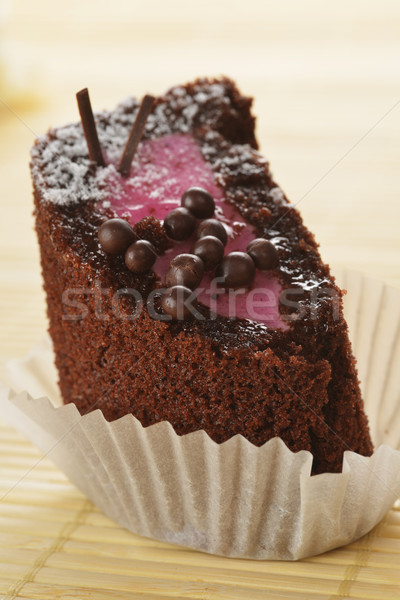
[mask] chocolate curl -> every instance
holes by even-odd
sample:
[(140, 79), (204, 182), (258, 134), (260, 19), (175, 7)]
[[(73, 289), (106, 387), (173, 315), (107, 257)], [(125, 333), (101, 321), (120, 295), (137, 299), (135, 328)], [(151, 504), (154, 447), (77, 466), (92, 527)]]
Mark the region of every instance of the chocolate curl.
[(88, 89), (86, 88), (79, 91), (76, 95), (77, 101), (84, 133), (88, 148), (89, 156), (90, 160), (94, 161), (99, 166), (105, 167), (105, 163), (98, 137), (94, 118), (89, 95)]
[(143, 134), (143, 131), (148, 117), (152, 109), (155, 99), (152, 95), (146, 95), (143, 99), (132, 127), (119, 164), (118, 170), (123, 177), (127, 177), (130, 171), (131, 165), (133, 158)]

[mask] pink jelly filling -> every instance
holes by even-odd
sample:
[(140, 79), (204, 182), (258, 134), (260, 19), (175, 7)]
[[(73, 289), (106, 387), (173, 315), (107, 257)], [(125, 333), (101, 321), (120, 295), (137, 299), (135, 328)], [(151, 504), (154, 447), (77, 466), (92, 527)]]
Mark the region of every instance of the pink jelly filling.
[[(130, 176), (124, 179), (115, 173), (108, 181), (110, 189), (110, 203), (118, 215), (129, 215), (130, 222), (134, 224), (150, 214), (161, 220), (174, 208), (180, 205), (180, 197), (186, 189), (192, 186), (199, 186), (208, 190), (215, 199), (216, 207), (215, 217), (225, 224), (228, 235), (228, 242), (225, 249), (225, 254), (236, 250), (245, 251), (248, 244), (255, 236), (253, 229), (232, 205), (225, 203), (221, 189), (216, 186), (212, 170), (204, 160), (197, 144), (191, 136), (174, 134), (141, 143), (131, 169)], [(213, 273), (206, 273), (197, 291), (199, 301), (221, 316), (245, 318), (262, 323), (270, 327), (286, 329), (286, 324), (281, 320), (278, 307), (281, 290), (280, 283), (266, 272), (257, 271), (252, 289), (223, 292), (216, 284)], [(196, 238), (194, 233), (191, 239), (183, 242), (174, 242), (173, 248), (157, 259), (153, 269), (163, 280), (169, 264), (173, 257), (180, 253), (189, 252)]]

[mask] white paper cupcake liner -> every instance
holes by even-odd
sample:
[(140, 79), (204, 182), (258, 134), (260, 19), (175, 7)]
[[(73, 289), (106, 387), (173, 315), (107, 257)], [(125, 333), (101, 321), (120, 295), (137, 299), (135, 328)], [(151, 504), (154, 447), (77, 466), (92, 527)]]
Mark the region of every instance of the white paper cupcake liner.
[[(342, 474), (327, 473), (311, 477), (312, 455), (306, 451), (292, 453), (278, 437), (257, 448), (239, 435), (218, 446), (202, 431), (178, 437), (169, 423), (160, 423), (144, 429), (131, 414), (109, 424), (98, 409), (82, 418), (74, 405), (56, 406), (60, 403), (50, 343), (45, 344), (20, 361), (13, 361), (9, 366), (9, 375), (14, 388), (26, 388), (34, 395), (47, 396), (35, 400), (26, 392), (16, 393), (5, 388), (1, 392), (1, 411), (62, 469), (74, 484), (107, 515), (128, 529), (138, 534), (225, 556), (261, 559), (299, 559), (326, 551), (353, 541), (369, 531), (379, 522), (400, 494), (400, 335), (400, 292), (358, 274), (346, 272), (340, 282), (348, 291), (345, 303), (345, 311), (350, 328), (372, 432), (377, 448), (371, 458), (345, 451)], [(47, 398), (55, 399), (54, 406)]]

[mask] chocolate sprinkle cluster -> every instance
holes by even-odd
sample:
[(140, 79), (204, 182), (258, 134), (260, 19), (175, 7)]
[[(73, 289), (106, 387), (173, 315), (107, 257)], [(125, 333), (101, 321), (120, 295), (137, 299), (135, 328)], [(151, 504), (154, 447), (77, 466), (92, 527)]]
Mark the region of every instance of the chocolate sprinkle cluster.
[[(256, 269), (269, 270), (276, 268), (279, 263), (278, 252), (271, 242), (263, 238), (256, 238), (250, 242), (245, 252), (235, 251), (224, 256), (224, 250), (228, 240), (227, 232), (223, 224), (213, 217), (215, 210), (215, 201), (209, 192), (199, 187), (191, 187), (182, 194), (181, 206), (174, 209), (165, 217), (164, 228), (167, 235), (173, 241), (183, 241), (190, 238), (197, 228), (197, 239), (189, 253), (182, 253), (173, 258), (166, 273), (165, 280), (166, 289), (161, 297), (161, 304), (163, 311), (174, 319), (186, 319), (190, 317), (190, 311), (185, 303), (199, 285), (205, 272), (216, 269), (217, 283), (226, 290), (251, 287), (255, 277)], [(99, 229), (98, 238), (103, 249), (109, 254), (124, 254), (126, 267), (134, 273), (144, 273), (150, 270), (158, 256), (154, 246), (148, 240), (138, 239), (131, 225), (123, 219), (113, 218), (104, 222)], [(198, 219), (202, 221), (197, 226)]]
[(123, 219), (117, 218), (113, 218), (104, 222), (100, 227), (98, 231), (98, 239), (104, 251), (112, 255), (124, 254), (125, 263), (128, 269), (133, 272), (139, 274), (145, 273), (149, 271), (155, 262), (157, 255), (156, 249), (152, 243), (146, 240), (138, 239), (131, 225)]

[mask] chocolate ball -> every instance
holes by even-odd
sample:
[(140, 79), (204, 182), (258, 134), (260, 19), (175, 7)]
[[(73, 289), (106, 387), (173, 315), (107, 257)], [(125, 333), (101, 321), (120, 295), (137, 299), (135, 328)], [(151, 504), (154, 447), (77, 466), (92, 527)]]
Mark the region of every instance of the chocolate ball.
[(135, 273), (145, 273), (151, 269), (157, 257), (157, 254), (155, 248), (152, 243), (146, 240), (138, 240), (129, 246), (125, 254), (125, 263), (129, 270)]
[(191, 236), (195, 229), (196, 221), (192, 213), (187, 208), (179, 207), (174, 209), (165, 217), (164, 226), (167, 236), (172, 239), (178, 241), (182, 241), (187, 239)]
[(221, 285), (227, 289), (233, 289), (245, 287), (250, 287), (254, 279), (256, 269), (253, 261), (249, 255), (243, 252), (235, 251), (226, 255), (218, 267), (216, 272), (216, 276), (222, 279)]
[(257, 268), (261, 270), (271, 270), (278, 266), (279, 260), (278, 252), (272, 242), (263, 238), (256, 238), (249, 243), (247, 247), (247, 252), (253, 260)]
[(216, 219), (206, 219), (199, 224), (197, 231), (197, 237), (200, 238), (207, 236), (213, 236), (217, 238), (222, 242), (225, 247), (228, 239), (227, 232), (224, 226), (221, 222)]
[(161, 306), (164, 313), (171, 316), (175, 320), (181, 320), (188, 319), (194, 315), (190, 309), (190, 305), (186, 302), (192, 294), (192, 290), (184, 286), (176, 285), (165, 290), (161, 299)]
[(204, 189), (199, 187), (191, 187), (183, 193), (181, 200), (181, 205), (186, 208), (198, 219), (203, 219), (213, 216), (215, 209), (215, 203), (211, 194)]
[(224, 254), (224, 246), (220, 239), (210, 235), (198, 239), (190, 251), (190, 252), (203, 260), (205, 270), (212, 270), (222, 261)]
[(124, 253), (129, 246), (136, 240), (136, 236), (132, 227), (128, 222), (123, 219), (117, 218), (113, 218), (104, 222), (100, 227), (97, 234), (100, 243), (105, 252), (115, 255)]
[(204, 264), (200, 257), (191, 254), (185, 253), (178, 255), (172, 260), (166, 273), (165, 282), (167, 287), (177, 286), (184, 286), (193, 290), (199, 285), (204, 273)]

